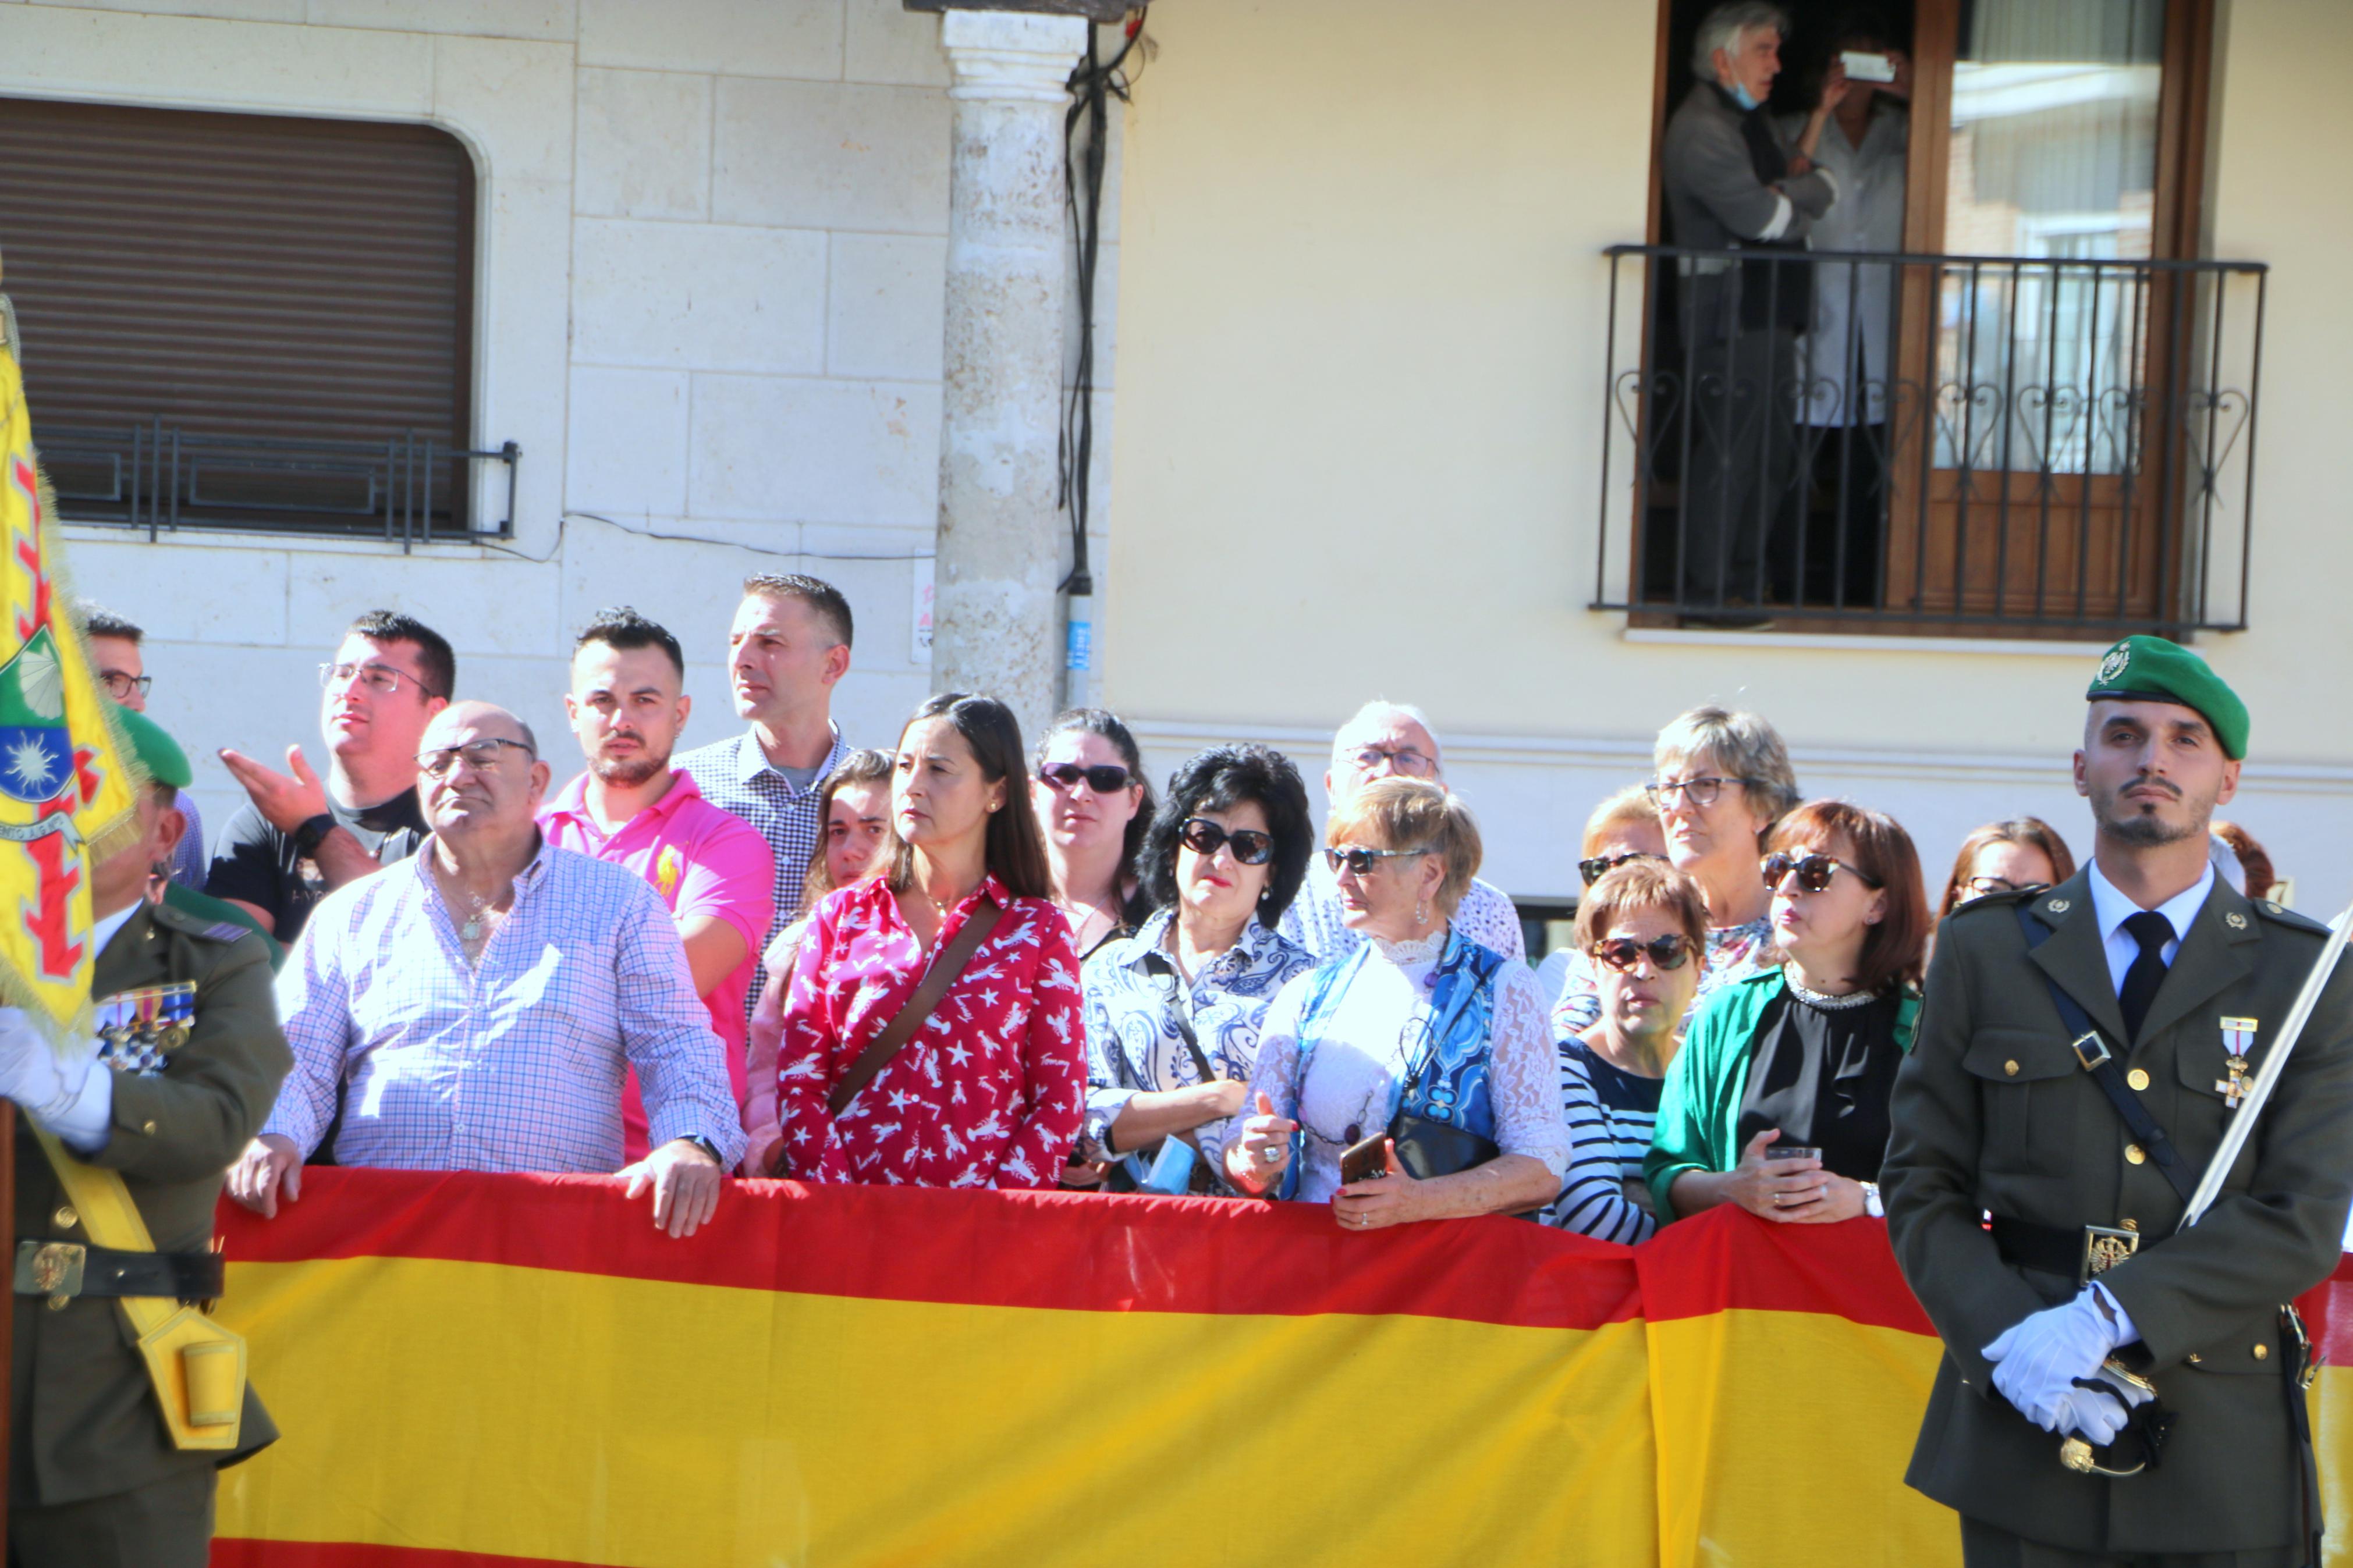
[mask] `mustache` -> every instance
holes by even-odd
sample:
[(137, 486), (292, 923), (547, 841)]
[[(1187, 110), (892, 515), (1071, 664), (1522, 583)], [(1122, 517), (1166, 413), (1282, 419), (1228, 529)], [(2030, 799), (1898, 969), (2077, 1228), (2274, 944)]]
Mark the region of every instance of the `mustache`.
[(2150, 774), (2141, 773), (2120, 790), (2119, 795), (2139, 788), (2154, 788), (2161, 791), (2173, 799), (2179, 800), (2183, 793), (2180, 787), (2168, 780)]

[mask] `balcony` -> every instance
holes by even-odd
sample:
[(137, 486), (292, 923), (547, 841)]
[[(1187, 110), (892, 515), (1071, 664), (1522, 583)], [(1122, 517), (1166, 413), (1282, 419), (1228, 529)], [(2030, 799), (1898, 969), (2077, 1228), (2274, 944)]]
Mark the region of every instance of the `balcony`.
[(1652, 626), (2087, 640), (2246, 629), (2265, 268), (2261, 263), (2142, 260), (2092, 254), (1988, 257), (1612, 246), (1599, 533), (1592, 607)]

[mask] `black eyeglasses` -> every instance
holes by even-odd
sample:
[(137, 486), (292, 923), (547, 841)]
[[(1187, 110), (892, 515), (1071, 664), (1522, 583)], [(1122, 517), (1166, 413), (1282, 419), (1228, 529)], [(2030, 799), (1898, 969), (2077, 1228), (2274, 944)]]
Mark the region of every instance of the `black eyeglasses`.
[(1645, 785), (1645, 790), (1661, 811), (1672, 808), (1673, 796), (1680, 792), (1693, 807), (1703, 809), (1715, 805), (1725, 785), (1735, 784), (1746, 786), (1757, 782), (1746, 778), (1722, 776), (1703, 776), (1681, 781), (1654, 781)]
[(152, 688), (153, 677), (144, 675), (133, 676), (127, 672), (115, 669), (101, 669), (97, 674), (97, 679), (117, 701), (127, 703), (136, 695), (145, 695)]
[(1074, 787), (1082, 779), (1096, 795), (1107, 795), (1126, 788), (1130, 784), (1132, 775), (1126, 767), (1113, 764), (1082, 765), (1066, 763), (1040, 768), (1038, 776), (1055, 789), (1066, 791)]
[(1327, 864), (1335, 875), (1344, 869), (1359, 879), (1370, 873), (1376, 862), (1383, 859), (1419, 857), (1431, 852), (1426, 848), (1404, 849), (1372, 849), (1351, 847), (1326, 848), (1324, 852)]
[(1581, 859), (1577, 865), (1585, 886), (1590, 887), (1608, 872), (1626, 864), (1640, 860), (1662, 858), (1643, 852), (1630, 852), (1613, 856), (1606, 856)]
[(478, 770), (486, 770), (497, 765), (504, 749), (511, 748), (524, 752), (528, 757), (536, 753), (523, 742), (499, 737), (485, 737), (460, 745), (421, 752), (416, 755), (421, 772), (430, 777), (440, 778), (448, 773), (458, 758), (462, 757), (469, 765)]
[(1851, 865), (1828, 855), (1817, 852), (1796, 857), (1779, 851), (1765, 858), (1760, 864), (1767, 888), (1778, 890), (1794, 871), (1799, 889), (1810, 893), (1820, 893), (1830, 886), (1837, 870), (1845, 869), (1873, 890), (1883, 887), (1882, 881)]
[(1682, 968), (1693, 954), (1689, 939), (1680, 933), (1668, 933), (1645, 943), (1627, 938), (1612, 938), (1594, 943), (1588, 952), (1598, 961), (1620, 973), (1630, 973), (1641, 957), (1647, 956), (1656, 969), (1664, 972)]
[(1959, 885), (1971, 898), (1978, 898), (1999, 893), (2020, 891), (2038, 892), (2047, 888), (2050, 884), (2039, 881), (2015, 882), (2008, 879), (1993, 876), (1981, 876), (1966, 879)]
[(1179, 829), (1179, 841), (1187, 847), (1204, 857), (1214, 856), (1220, 848), (1230, 845), (1234, 859), (1241, 865), (1255, 866), (1266, 863), (1271, 857), (1273, 839), (1269, 833), (1247, 829), (1229, 830), (1207, 818), (1197, 816), (1187, 819)]

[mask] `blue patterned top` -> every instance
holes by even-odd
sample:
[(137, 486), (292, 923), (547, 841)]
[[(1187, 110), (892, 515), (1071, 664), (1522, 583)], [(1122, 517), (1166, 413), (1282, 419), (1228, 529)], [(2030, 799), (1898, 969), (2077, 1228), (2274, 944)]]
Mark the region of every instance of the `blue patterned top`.
[[(1175, 912), (1165, 909), (1150, 917), (1134, 935), (1103, 943), (1083, 964), (1082, 973), (1089, 1075), (1087, 1113), (1079, 1145), (1081, 1158), (1101, 1162), (1135, 1152), (1108, 1148), (1109, 1127), (1134, 1093), (1191, 1088), (1204, 1079), (1170, 1017), (1162, 974), (1174, 973), (1166, 942)], [(1198, 1047), (1219, 1076), (1248, 1082), (1256, 1066), (1260, 1029), (1267, 1008), (1288, 980), (1313, 968), (1315, 961), (1305, 949), (1251, 918), (1235, 945), (1215, 957), (1195, 976), (1186, 1000)], [(1223, 1142), (1224, 1121), (1199, 1129), (1201, 1148), (1215, 1165)]]

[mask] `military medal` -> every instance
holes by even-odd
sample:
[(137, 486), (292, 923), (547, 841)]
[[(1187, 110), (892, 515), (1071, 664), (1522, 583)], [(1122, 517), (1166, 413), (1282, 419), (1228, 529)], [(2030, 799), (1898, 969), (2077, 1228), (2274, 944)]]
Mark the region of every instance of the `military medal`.
[(2222, 1042), (2228, 1054), (2226, 1058), (2227, 1079), (2217, 1080), (2213, 1086), (2215, 1091), (2225, 1096), (2227, 1110), (2235, 1110), (2241, 1100), (2251, 1089), (2247, 1056), (2259, 1026), (2259, 1019), (2249, 1017), (2222, 1017), (2220, 1021)]
[(100, 1044), (99, 1059), (115, 1070), (153, 1077), (163, 1070), (172, 1055), (186, 1044), (195, 1017), (196, 984), (192, 980), (143, 987), (110, 995), (93, 1004), (93, 1021)]

